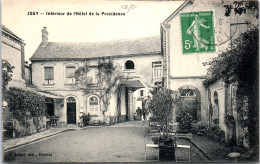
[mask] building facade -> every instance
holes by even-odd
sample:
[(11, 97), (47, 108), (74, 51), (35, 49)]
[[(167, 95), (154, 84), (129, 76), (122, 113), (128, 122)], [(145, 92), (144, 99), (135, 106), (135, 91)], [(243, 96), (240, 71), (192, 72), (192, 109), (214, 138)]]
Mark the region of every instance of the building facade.
[[(106, 122), (109, 125), (115, 122), (115, 116), (119, 116), (119, 121), (133, 120), (136, 106), (137, 100), (134, 96), (134, 91), (141, 92), (137, 89), (143, 88), (146, 92), (157, 83), (161, 82), (162, 72), (162, 57), (160, 51), (160, 37), (152, 37), (128, 40), (121, 40), (108, 42), (92, 43), (66, 43), (48, 42), (48, 33), (45, 27), (42, 31), (42, 42), (31, 58), (32, 66), (32, 84), (40, 90), (47, 91), (60, 96), (64, 97), (58, 101), (50, 100), (50, 104), (48, 107), (49, 115), (54, 115), (59, 117), (59, 124), (79, 124), (80, 118), (83, 114), (90, 114), (92, 123), (94, 121)], [(101, 98), (104, 90), (93, 86), (91, 93), (86, 93), (86, 90), (76, 87), (75, 71), (87, 62), (89, 66), (89, 75), (92, 79), (91, 83), (95, 85), (98, 81), (98, 65), (101, 60), (110, 60), (126, 78), (120, 81), (119, 87), (114, 89), (110, 99), (109, 107), (106, 109)], [(120, 110), (117, 109), (119, 105)], [(118, 101), (120, 99), (120, 105)]]
[(1, 44), (2, 50), (1, 55), (2, 53), (2, 59), (4, 59), (8, 61), (14, 67), (12, 75), (12, 81), (10, 81), (8, 86), (14, 86), (22, 88), (25, 88), (25, 74), (24, 55), (24, 50), (25, 44), (23, 40), (16, 35), (10, 30), (3, 25), (2, 24), (1, 32), (2, 30), (2, 35), (1, 40), (2, 40)]
[[(183, 4), (166, 19), (161, 25), (162, 48), (163, 60), (163, 76), (164, 86), (174, 90), (178, 90), (183, 98), (184, 103), (193, 116), (194, 125), (214, 125), (213, 120), (215, 120), (220, 128), (226, 132), (226, 138), (230, 132), (224, 123), (225, 108), (231, 108), (232, 105), (226, 105), (226, 101), (228, 101), (227, 94), (224, 88), (224, 83), (220, 80), (215, 80), (213, 84), (206, 85), (207, 70), (208, 66), (205, 64), (222, 53), (232, 48), (232, 41), (238, 37), (240, 33), (241, 33), (248, 29), (252, 25), (259, 23), (250, 10), (245, 14), (240, 15), (232, 13), (230, 16), (225, 16), (225, 9), (224, 5), (232, 5), (234, 1), (229, 1), (215, 0), (211, 1), (205, 0), (186, 0)], [(213, 106), (213, 114), (210, 106)]]

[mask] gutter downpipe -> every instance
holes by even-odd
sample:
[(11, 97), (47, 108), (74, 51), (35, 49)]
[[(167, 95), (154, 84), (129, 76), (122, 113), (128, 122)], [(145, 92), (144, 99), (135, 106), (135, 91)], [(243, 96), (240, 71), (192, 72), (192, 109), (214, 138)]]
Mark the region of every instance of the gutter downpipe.
[[(168, 68), (169, 63), (167, 49), (168, 45), (167, 47), (167, 41), (166, 44), (166, 55), (165, 53), (166, 57), (166, 63), (167, 67), (166, 65), (167, 70), (166, 74), (168, 75), (166, 75), (167, 83), (166, 87), (168, 88), (169, 86), (169, 68), (168, 70), (169, 66)], [(166, 34), (167, 37), (167, 33), (168, 34), (166, 29), (162, 23), (161, 24), (161, 25), (163, 28)]]

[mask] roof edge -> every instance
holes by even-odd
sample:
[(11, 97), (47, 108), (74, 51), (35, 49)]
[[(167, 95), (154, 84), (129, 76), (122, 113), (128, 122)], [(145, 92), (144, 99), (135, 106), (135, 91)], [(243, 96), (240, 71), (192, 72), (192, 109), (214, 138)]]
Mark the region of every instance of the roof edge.
[(166, 19), (162, 24), (167, 24), (169, 21), (170, 20), (183, 8), (189, 3), (193, 3), (195, 1), (193, 0), (187, 0), (180, 6), (167, 18)]
[(206, 78), (205, 80), (203, 80), (202, 84), (203, 82), (203, 85), (207, 87), (219, 80), (222, 78), (220, 77), (210, 77)]
[(18, 41), (24, 43), (24, 40), (20, 38), (10, 30), (6, 27), (3, 25), (2, 26), (2, 32), (3, 32), (9, 35)]
[(144, 53), (132, 54), (124, 55), (108, 56), (93, 57), (79, 58), (31, 58), (28, 60), (33, 61), (41, 61), (56, 60), (54, 61), (63, 60), (72, 60), (70, 59), (77, 60), (92, 59), (108, 58), (119, 58), (133, 56), (148, 55), (157, 55), (159, 54), (160, 56), (161, 52), (162, 51), (154, 51), (156, 52)]

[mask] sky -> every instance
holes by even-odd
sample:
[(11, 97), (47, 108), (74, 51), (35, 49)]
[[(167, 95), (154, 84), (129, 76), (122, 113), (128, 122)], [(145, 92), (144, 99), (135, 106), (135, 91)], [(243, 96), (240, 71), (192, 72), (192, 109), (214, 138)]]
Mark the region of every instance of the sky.
[[(28, 61), (35, 51), (41, 42), (41, 29), (46, 26), (49, 33), (48, 38), (49, 42), (97, 42), (124, 39), (143, 37), (160, 35), (160, 24), (185, 1), (113, 1), (73, 0), (2, 0), (2, 24), (8, 28), (25, 42), (25, 60)], [(108, 13), (112, 12), (121, 13), (125, 13), (125, 16), (105, 16), (100, 14), (103, 12)], [(63, 16), (59, 15), (46, 15), (46, 12), (56, 12), (65, 13)], [(81, 12), (88, 14), (84, 16), (74, 15), (74, 12)], [(29, 12), (38, 12), (38, 15), (30, 15)], [(89, 15), (89, 11), (95, 14), (93, 16)], [(69, 11), (73, 15), (66, 15)], [(96, 15), (97, 11), (100, 15)]]

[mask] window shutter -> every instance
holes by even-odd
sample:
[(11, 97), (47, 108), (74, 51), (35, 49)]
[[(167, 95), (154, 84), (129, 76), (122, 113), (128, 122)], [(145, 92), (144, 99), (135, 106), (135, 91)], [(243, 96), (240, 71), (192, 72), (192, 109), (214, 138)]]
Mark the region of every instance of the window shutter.
[(75, 67), (65, 67), (67, 68), (66, 71), (66, 77), (69, 78), (74, 78), (75, 76)]
[(44, 68), (45, 72), (45, 80), (53, 80), (54, 78), (54, 71), (53, 67), (46, 67)]

